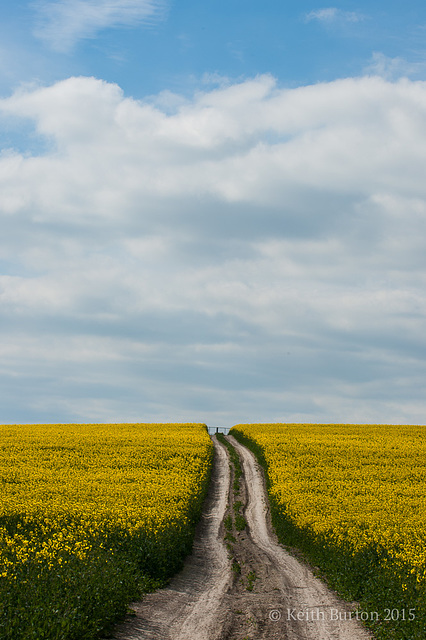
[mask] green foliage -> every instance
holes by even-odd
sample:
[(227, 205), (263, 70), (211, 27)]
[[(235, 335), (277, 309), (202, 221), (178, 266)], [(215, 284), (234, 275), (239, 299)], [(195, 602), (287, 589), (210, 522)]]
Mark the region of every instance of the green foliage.
[(235, 449), (231, 443), (225, 438), (223, 434), (217, 434), (217, 440), (227, 447), (230, 457), (231, 462), (234, 466), (234, 477), (233, 490), (235, 495), (239, 493), (240, 479), (242, 475), (242, 469), (240, 459)]
[(247, 584), (246, 589), (249, 591), (253, 591), (254, 585), (255, 580), (256, 582), (257, 577), (255, 571), (253, 571), (253, 570), (249, 572), (247, 576)]
[(235, 517), (235, 527), (237, 531), (242, 531), (246, 528), (247, 524), (247, 523), (246, 519), (242, 515), (238, 513)]
[[(268, 474), (268, 467), (262, 447), (254, 439), (248, 438), (239, 428), (232, 428), (231, 434), (255, 454), (260, 465), (264, 468), (273, 525), (280, 542), (287, 547), (298, 549), (310, 563), (317, 567), (321, 575), (329, 585), (348, 601), (360, 602), (359, 610), (369, 614), (377, 612), (379, 616), (378, 623), (373, 619), (365, 621), (373, 631), (377, 640), (424, 640), (426, 636), (426, 592), (424, 586), (417, 582), (415, 576), (410, 577), (410, 568), (400, 565), (398, 574), (395, 570), (395, 566), (384, 550), (378, 551), (377, 547), (367, 545), (360, 551), (354, 553), (350, 545), (334, 546), (326, 536), (314, 535), (308, 527), (300, 528), (276, 500), (271, 490), (271, 483)], [(410, 619), (410, 612), (414, 612), (415, 619)]]
[[(155, 530), (147, 526), (141, 516), (139, 525), (132, 528), (122, 519), (108, 516), (109, 505), (99, 498), (96, 503), (98, 511), (108, 515), (89, 530), (78, 506), (71, 511), (66, 501), (70, 489), (70, 475), (62, 471), (53, 477), (65, 480), (56, 521), (41, 502), (39, 512), (7, 512), (7, 500), (0, 515), (0, 640), (93, 640), (105, 636), (115, 622), (127, 613), (128, 603), (167, 583), (171, 576), (182, 567), (185, 556), (191, 551), (196, 524), (200, 517), (210, 478), (212, 455), (211, 440), (205, 435), (205, 451), (195, 445), (191, 461), (203, 471), (194, 479), (193, 488), (181, 519), (171, 518)], [(113, 468), (123, 484), (123, 463), (137, 456), (138, 465), (158, 463), (165, 458), (166, 449), (159, 447), (158, 460), (154, 461), (152, 455), (141, 459), (131, 442), (121, 446), (122, 455)], [(110, 468), (92, 461), (94, 477), (98, 471), (105, 475), (105, 487), (118, 485)], [(76, 456), (76, 447), (71, 447), (63, 454), (65, 447), (49, 447), (49, 456), (54, 461)], [(24, 474), (18, 459), (16, 473), (11, 474), (5, 464), (1, 470), (7, 479), (5, 491), (11, 492), (9, 480)], [(143, 504), (140, 497), (145, 485), (135, 486), (128, 482), (124, 488)], [(75, 547), (84, 542), (84, 554), (79, 554), (66, 545), (75, 531)], [(183, 502), (170, 490), (169, 513)], [(45, 486), (53, 480), (42, 477), (34, 486)], [(23, 497), (30, 503), (31, 495), (28, 480)], [(27, 454), (29, 445), (20, 443), (22, 460)], [(40, 558), (41, 552), (48, 544), (53, 552)], [(117, 455), (118, 447), (109, 447), (105, 454)], [(170, 469), (177, 465), (179, 458), (170, 457)], [(186, 430), (179, 441), (186, 438), (185, 447), (190, 447)], [(167, 481), (167, 473), (159, 476), (160, 482)], [(84, 458), (84, 465), (88, 465), (91, 458)], [(11, 444), (18, 450), (13, 438)], [(44, 440), (41, 447), (48, 448)], [(80, 477), (77, 469), (74, 477)], [(162, 489), (156, 484), (154, 490)]]

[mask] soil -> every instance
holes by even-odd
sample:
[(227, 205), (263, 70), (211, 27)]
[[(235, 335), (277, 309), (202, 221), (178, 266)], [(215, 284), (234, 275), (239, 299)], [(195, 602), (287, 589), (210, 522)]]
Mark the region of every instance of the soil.
[[(192, 554), (188, 558), (182, 571), (172, 579), (167, 587), (145, 596), (143, 600), (131, 605), (134, 615), (130, 616), (118, 627), (114, 636), (116, 640), (367, 640), (373, 637), (356, 619), (353, 606), (340, 600), (326, 585), (317, 578), (308, 566), (287, 552), (278, 542), (271, 526), (263, 472), (252, 453), (232, 437), (228, 437), (240, 456), (243, 472), (237, 495), (233, 489), (234, 472), (224, 446), (213, 437), (215, 456), (211, 482), (202, 518), (197, 528)], [(235, 528), (235, 515), (238, 511), (245, 519), (248, 525), (240, 531)], [(233, 518), (234, 524), (230, 531), (230, 514)]]

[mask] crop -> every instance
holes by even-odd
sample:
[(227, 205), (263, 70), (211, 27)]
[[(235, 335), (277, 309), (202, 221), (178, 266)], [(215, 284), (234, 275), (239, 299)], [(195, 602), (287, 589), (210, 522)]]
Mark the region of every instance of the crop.
[(359, 602), (378, 638), (421, 640), (426, 637), (426, 428), (420, 426), (374, 425), (260, 424), (235, 426), (231, 433), (254, 451), (265, 468), (274, 526), (282, 542), (300, 549), (326, 576), (331, 584), (349, 599)]
[(125, 612), (128, 603), (146, 591), (162, 584), (181, 567), (183, 558), (190, 551), (196, 522), (199, 518), (210, 475), (212, 456), (212, 444), (204, 425), (150, 424), (90, 425), (20, 425), (0, 426), (0, 640), (91, 639), (106, 631), (109, 624)]

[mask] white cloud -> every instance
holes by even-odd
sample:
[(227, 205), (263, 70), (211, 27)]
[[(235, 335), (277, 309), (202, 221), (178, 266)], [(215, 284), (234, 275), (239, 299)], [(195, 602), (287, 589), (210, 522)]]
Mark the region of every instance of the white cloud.
[(32, 121), (38, 134), (50, 140), (46, 151), (37, 155), (7, 151), (0, 156), (0, 215), (2, 220), (0, 300), (2, 323), (0, 378), (12, 401), (3, 413), (19, 420), (70, 419), (194, 419), (227, 422), (282, 419), (354, 421), (424, 421), (425, 275), (426, 190), (423, 170), (426, 160), (426, 83), (406, 80), (390, 82), (376, 76), (343, 80), (288, 90), (279, 88), (269, 75), (197, 93), (192, 100), (163, 95), (141, 102), (125, 96), (118, 86), (90, 78), (71, 78), (48, 87), (23, 90), (0, 102), (0, 114)]
[(393, 81), (402, 77), (423, 78), (426, 70), (426, 60), (410, 61), (401, 57), (391, 57), (387, 56), (381, 52), (373, 52), (371, 60), (364, 70), (365, 74), (370, 74), (382, 77), (388, 80)]
[(334, 7), (324, 8), (316, 10), (313, 10), (305, 15), (306, 21), (316, 20), (325, 24), (330, 24), (338, 22), (343, 22), (354, 23), (359, 22), (365, 19), (364, 15), (359, 13), (344, 11)]
[(69, 51), (79, 40), (95, 37), (99, 31), (108, 28), (128, 26), (151, 23), (164, 15), (165, 4), (163, 0), (38, 0), (34, 4), (37, 14), (37, 26), (35, 30), (35, 35), (46, 42), (53, 49), (60, 52)]

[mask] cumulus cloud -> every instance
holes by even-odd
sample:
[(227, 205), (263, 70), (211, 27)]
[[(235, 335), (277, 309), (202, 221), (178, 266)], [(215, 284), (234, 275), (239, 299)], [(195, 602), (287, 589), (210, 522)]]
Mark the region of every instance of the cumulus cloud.
[(343, 80), (292, 89), (280, 89), (271, 76), (261, 77), (196, 93), (192, 99), (163, 94), (140, 102), (124, 95), (120, 87), (92, 78), (71, 78), (48, 87), (21, 91), (0, 102), (0, 117), (20, 118), (47, 142), (42, 153), (5, 150), (0, 157), (0, 213), (2, 220), (0, 298), (3, 331), (0, 375), (11, 397), (10, 416), (24, 384), (27, 391), (19, 420), (66, 419), (188, 419), (224, 423), (256, 420), (365, 421), (416, 422), (424, 420), (425, 274), (426, 191), (423, 168), (426, 160), (426, 83), (370, 77)]
[(68, 52), (79, 40), (95, 37), (99, 31), (108, 28), (148, 24), (159, 19), (164, 16), (165, 6), (164, 0), (38, 0), (33, 4), (37, 14), (37, 25), (35, 31), (35, 36), (45, 41), (53, 50), (61, 52)]

